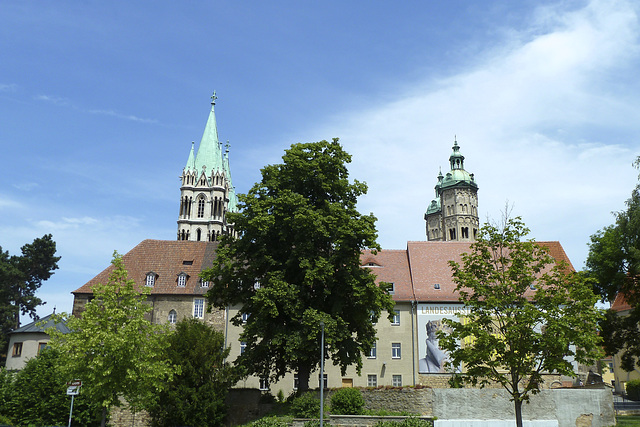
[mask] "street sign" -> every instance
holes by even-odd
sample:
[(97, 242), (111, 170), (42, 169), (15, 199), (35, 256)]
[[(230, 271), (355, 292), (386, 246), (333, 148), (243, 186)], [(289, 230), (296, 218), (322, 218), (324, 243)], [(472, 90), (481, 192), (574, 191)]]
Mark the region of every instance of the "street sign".
[(67, 395), (69, 395), (74, 396), (79, 394), (79, 392), (80, 386), (72, 385), (67, 388)]
[(82, 385), (82, 381), (80, 380), (71, 380), (73, 381), (69, 381), (65, 384), (68, 386), (75, 386), (80, 387)]

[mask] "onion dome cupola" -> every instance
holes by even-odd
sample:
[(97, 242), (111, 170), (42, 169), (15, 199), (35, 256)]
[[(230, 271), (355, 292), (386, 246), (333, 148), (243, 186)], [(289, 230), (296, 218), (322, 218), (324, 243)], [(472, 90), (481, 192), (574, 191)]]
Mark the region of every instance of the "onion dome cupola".
[(452, 240), (457, 241), (474, 241), (480, 224), (477, 211), (477, 194), (478, 186), (473, 173), (467, 172), (464, 168), (465, 157), (461, 154), (457, 139), (454, 139), (453, 151), (449, 159), (451, 170), (443, 176), (441, 170), (438, 176), (438, 181), (435, 187), (436, 198), (430, 203), (424, 216), (426, 223), (427, 240), (442, 241)]

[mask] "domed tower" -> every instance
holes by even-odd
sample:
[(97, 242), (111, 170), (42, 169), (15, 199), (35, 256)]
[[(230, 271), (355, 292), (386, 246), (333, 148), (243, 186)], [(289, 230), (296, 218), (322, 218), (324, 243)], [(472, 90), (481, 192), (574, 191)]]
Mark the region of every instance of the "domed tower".
[(232, 184), (229, 163), (229, 146), (227, 142), (224, 153), (218, 138), (214, 107), (217, 96), (213, 93), (210, 112), (201, 141), (196, 155), (193, 141), (186, 165), (180, 177), (181, 181), (181, 192), (177, 239), (181, 240), (202, 241), (215, 241), (223, 234), (233, 234), (233, 225), (227, 223), (226, 212), (237, 212), (237, 196)]
[(427, 241), (475, 241), (479, 227), (478, 204), (477, 193), (478, 187), (473, 174), (468, 173), (464, 168), (464, 157), (460, 152), (457, 140), (454, 140), (453, 151), (449, 159), (451, 170), (443, 176), (441, 170), (437, 176), (438, 181), (435, 187), (435, 199), (431, 201), (424, 216), (426, 223)]

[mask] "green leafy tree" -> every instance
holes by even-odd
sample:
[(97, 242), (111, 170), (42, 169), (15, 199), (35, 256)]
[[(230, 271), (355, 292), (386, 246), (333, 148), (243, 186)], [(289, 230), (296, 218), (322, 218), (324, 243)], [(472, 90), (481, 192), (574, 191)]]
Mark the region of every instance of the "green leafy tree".
[(64, 373), (68, 379), (79, 379), (83, 381), (83, 392), (103, 408), (101, 426), (105, 425), (108, 408), (121, 405), (121, 396), (134, 409), (147, 408), (155, 402), (158, 393), (172, 377), (176, 369), (166, 358), (166, 351), (168, 346), (166, 325), (153, 324), (145, 318), (145, 314), (151, 310), (151, 306), (145, 303), (149, 288), (136, 289), (134, 281), (129, 279), (121, 256), (116, 252), (112, 261), (113, 267), (107, 284), (98, 284), (92, 288), (94, 299), (87, 303), (81, 317), (58, 315), (58, 320), (64, 320), (72, 332), (63, 334), (53, 328), (48, 331), (52, 337), (51, 346), (65, 356)]
[(166, 389), (159, 392), (157, 403), (150, 410), (154, 425), (163, 427), (180, 426), (218, 426), (222, 424), (226, 411), (225, 399), (229, 389), (237, 380), (234, 368), (224, 362), (230, 350), (224, 347), (224, 335), (201, 321), (189, 317), (177, 323), (176, 330), (167, 337), (169, 345), (167, 352), (170, 363), (181, 367), (181, 372), (173, 376)]
[[(626, 202), (626, 209), (615, 214), (615, 223), (592, 235), (586, 265), (588, 274), (595, 279), (596, 284), (595, 288), (603, 300), (613, 302), (619, 294), (632, 308), (627, 316), (622, 317), (612, 310), (608, 311), (601, 327), (605, 350), (611, 355), (621, 352), (621, 367), (628, 372), (640, 366), (640, 335), (638, 331), (640, 318), (640, 181)], [(640, 157), (633, 163), (636, 168), (640, 168)]]
[[(50, 349), (45, 349), (37, 357), (29, 359), (23, 369), (16, 374), (13, 389), (12, 399), (10, 404), (12, 421), (18, 425), (67, 425), (69, 414), (71, 399), (66, 393), (66, 379), (63, 373), (64, 360), (56, 350)], [(73, 421), (74, 426), (96, 425), (99, 421), (100, 411), (100, 406), (90, 401), (87, 396), (82, 393), (74, 398)]]
[(36, 307), (44, 303), (35, 294), (44, 281), (48, 279), (58, 267), (57, 263), (61, 258), (55, 256), (56, 246), (50, 233), (40, 238), (35, 239), (32, 243), (22, 246), (20, 256), (15, 255), (11, 256), (0, 247), (0, 354), (6, 354), (6, 347), (8, 343), (7, 334), (18, 326), (20, 314), (36, 318)]
[(464, 382), (482, 386), (497, 383), (507, 390), (514, 404), (517, 426), (522, 427), (522, 403), (529, 401), (530, 395), (538, 393), (545, 373), (575, 376), (571, 358), (581, 363), (589, 363), (599, 357), (600, 338), (597, 333), (597, 323), (600, 318), (599, 310), (594, 307), (598, 297), (592, 292), (592, 286), (581, 274), (569, 271), (568, 265), (557, 264), (547, 251), (532, 240), (523, 240), (529, 231), (519, 218), (505, 218), (503, 225), (499, 227), (488, 224), (482, 227), (479, 239), (471, 245), (471, 252), (462, 255), (462, 265), (450, 261), (460, 301), (469, 308), (469, 314), (460, 322), (445, 320), (452, 330), (449, 334), (440, 333), (440, 345), (450, 353), (451, 367), (464, 367), (464, 371), (459, 378)]
[[(207, 296), (212, 305), (222, 308), (228, 305), (240, 305), (242, 313), (250, 313), (240, 338), (246, 343), (246, 349), (237, 361), (248, 373), (277, 380), (290, 370), (298, 373), (300, 391), (308, 390), (310, 372), (319, 365), (321, 321), (325, 324), (325, 340), (328, 354), (344, 373), (348, 365), (355, 365), (359, 373), (362, 365), (362, 353), (370, 351), (375, 339), (374, 321), (386, 310), (392, 316), (393, 303), (384, 286), (378, 287), (370, 270), (361, 268), (360, 255), (364, 248), (378, 249), (374, 215), (361, 215), (356, 209), (357, 198), (366, 193), (366, 184), (357, 181), (349, 182), (346, 164), (352, 159), (335, 139), (316, 143), (296, 144), (286, 151), (281, 164), (265, 166), (262, 170), (262, 179), (252, 187), (248, 194), (240, 196), (241, 213), (228, 215), (238, 234), (237, 239), (225, 236), (221, 241), (213, 267), (202, 275), (213, 284)], [(240, 325), (242, 321), (239, 314), (232, 319), (233, 324)]]

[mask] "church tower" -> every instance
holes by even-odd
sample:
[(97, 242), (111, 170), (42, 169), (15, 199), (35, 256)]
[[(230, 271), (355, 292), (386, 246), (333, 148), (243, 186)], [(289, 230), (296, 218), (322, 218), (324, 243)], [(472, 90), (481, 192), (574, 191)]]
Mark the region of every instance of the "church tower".
[(449, 159), (451, 170), (443, 176), (441, 170), (438, 176), (438, 181), (435, 187), (435, 199), (431, 201), (424, 216), (426, 223), (427, 241), (475, 241), (479, 227), (478, 207), (478, 200), (477, 196), (478, 186), (472, 173), (468, 173), (464, 168), (464, 156), (460, 153), (458, 143), (454, 139), (453, 151)]
[(216, 98), (215, 91), (212, 97), (211, 108), (205, 128), (197, 153), (194, 152), (194, 142), (192, 144), (187, 163), (180, 176), (181, 184), (180, 208), (179, 212), (177, 240), (204, 241), (215, 241), (223, 234), (233, 234), (233, 225), (227, 223), (226, 212), (237, 212), (237, 196), (232, 184), (229, 163), (229, 146), (227, 142), (224, 152), (218, 138), (217, 127), (214, 109)]

